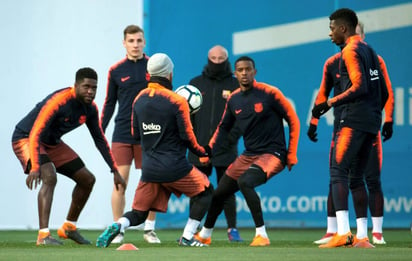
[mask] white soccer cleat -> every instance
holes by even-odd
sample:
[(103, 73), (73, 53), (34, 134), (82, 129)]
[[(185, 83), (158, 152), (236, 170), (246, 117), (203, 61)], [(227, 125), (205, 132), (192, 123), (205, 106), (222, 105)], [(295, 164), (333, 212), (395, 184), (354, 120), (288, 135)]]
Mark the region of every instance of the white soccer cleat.
[(372, 243), (375, 244), (381, 245), (386, 244), (386, 243), (383, 237), (382, 233), (372, 233), (373, 237), (372, 235)]
[(318, 244), (319, 245), (328, 243), (333, 237), (336, 233), (326, 233), (322, 238), (313, 242), (314, 244)]
[(112, 241), (111, 243), (114, 244), (119, 244), (123, 243), (124, 239), (124, 233), (122, 232), (120, 232)]
[(156, 233), (152, 230), (145, 232), (143, 236), (144, 240), (147, 242), (152, 244), (161, 243), (160, 239), (157, 237)]

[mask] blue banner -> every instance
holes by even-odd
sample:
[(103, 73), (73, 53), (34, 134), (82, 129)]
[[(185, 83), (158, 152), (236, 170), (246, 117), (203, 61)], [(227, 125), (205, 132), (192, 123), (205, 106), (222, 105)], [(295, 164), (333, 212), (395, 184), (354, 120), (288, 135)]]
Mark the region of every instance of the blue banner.
[[(313, 143), (307, 138), (306, 133), (312, 105), (321, 81), (323, 65), (326, 59), (339, 50), (329, 39), (329, 15), (337, 8), (345, 6), (356, 11), (360, 19), (365, 25), (366, 41), (385, 59), (395, 96), (394, 133), (393, 138), (383, 144), (383, 156), (382, 183), (385, 200), (384, 227), (409, 227), (412, 220), (412, 174), (412, 84), (410, 76), (412, 61), (408, 55), (412, 38), (412, 1), (322, 1), (318, 0), (309, 2), (297, 1), (281, 2), (255, 1), (253, 5), (248, 1), (236, 1), (236, 5), (228, 1), (166, 1), (162, 1), (146, 1), (150, 12), (145, 21), (148, 55), (158, 52), (168, 53), (175, 63), (174, 86), (185, 84), (193, 77), (200, 74), (207, 61), (207, 51), (215, 44), (226, 46), (230, 53), (229, 58), (233, 66), (235, 59), (242, 55), (249, 55), (255, 60), (257, 71), (256, 79), (280, 88), (294, 105), (301, 122), (301, 133), (298, 151), (299, 162), (291, 172), (285, 170), (258, 188), (262, 201), (265, 221), (268, 226), (285, 227), (323, 227), (326, 223), (326, 204), (329, 178), (328, 165), (333, 117), (331, 112), (321, 119), (318, 128), (318, 143)], [(188, 215), (188, 199), (184, 197), (178, 199), (174, 197), (170, 200), (168, 214), (158, 214), (157, 226), (174, 227), (182, 227)], [(238, 226), (253, 226), (253, 221), (242, 196), (237, 193)], [(216, 225), (226, 227), (223, 213)], [(352, 204), (350, 212), (351, 222), (355, 222)], [(243, 151), (243, 144), (239, 144), (240, 150)], [(304, 5), (298, 9), (295, 5)]]

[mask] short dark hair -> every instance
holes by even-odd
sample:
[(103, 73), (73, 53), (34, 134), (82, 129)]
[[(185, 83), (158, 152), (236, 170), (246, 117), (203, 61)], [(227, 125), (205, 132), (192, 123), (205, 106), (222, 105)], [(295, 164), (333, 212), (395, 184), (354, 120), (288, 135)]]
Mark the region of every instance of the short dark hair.
[(75, 79), (76, 83), (79, 82), (83, 81), (86, 78), (93, 79), (97, 81), (98, 77), (96, 71), (93, 69), (89, 67), (84, 67), (86, 68), (80, 68), (76, 73)]
[(247, 56), (242, 56), (240, 57), (236, 60), (234, 66), (235, 64), (235, 68), (236, 68), (236, 64), (241, 61), (250, 61), (252, 64), (254, 69), (255, 67), (255, 63), (253, 59), (251, 57)]
[(144, 32), (142, 28), (136, 25), (128, 25), (124, 30), (124, 39), (126, 39), (126, 35), (129, 34), (133, 34), (141, 32), (143, 35), (144, 33)]
[(329, 20), (339, 20), (341, 21), (353, 29), (355, 29), (358, 23), (358, 18), (355, 12), (352, 10), (348, 8), (342, 8), (335, 11), (329, 16)]

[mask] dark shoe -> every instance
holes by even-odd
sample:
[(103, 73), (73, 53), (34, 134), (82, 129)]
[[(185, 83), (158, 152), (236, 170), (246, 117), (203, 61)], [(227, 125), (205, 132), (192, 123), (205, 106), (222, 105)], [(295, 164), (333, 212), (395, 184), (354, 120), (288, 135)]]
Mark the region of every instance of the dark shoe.
[(71, 224), (72, 223), (65, 222), (57, 231), (57, 233), (60, 238), (69, 239), (73, 240), (74, 241), (79, 244), (91, 244), (91, 242), (83, 237), (84, 236), (81, 236), (77, 229), (75, 225)]
[(50, 231), (49, 233), (45, 233), (39, 232), (37, 240), (36, 245), (63, 245), (63, 243), (53, 238), (50, 234)]

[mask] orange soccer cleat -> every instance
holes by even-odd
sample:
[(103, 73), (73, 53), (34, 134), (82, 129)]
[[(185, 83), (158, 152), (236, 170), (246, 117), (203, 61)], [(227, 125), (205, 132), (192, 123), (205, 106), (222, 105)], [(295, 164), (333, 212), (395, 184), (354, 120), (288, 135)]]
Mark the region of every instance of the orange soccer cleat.
[(351, 232), (349, 232), (343, 235), (337, 235), (339, 234), (334, 235), (330, 241), (328, 243), (319, 245), (319, 248), (333, 248), (337, 247), (344, 246), (352, 245), (353, 241), (353, 236)]
[(268, 246), (270, 245), (270, 241), (269, 238), (261, 236), (262, 235), (257, 235), (257, 237), (256, 235), (250, 245), (251, 246)]
[(356, 248), (374, 248), (374, 247), (369, 241), (368, 237), (365, 237), (361, 239), (358, 239), (355, 235), (353, 238), (352, 246)]
[(199, 232), (195, 234), (194, 234), (193, 238), (201, 243), (206, 245), (210, 245), (212, 240), (211, 241), (211, 237), (205, 238), (200, 237)]

